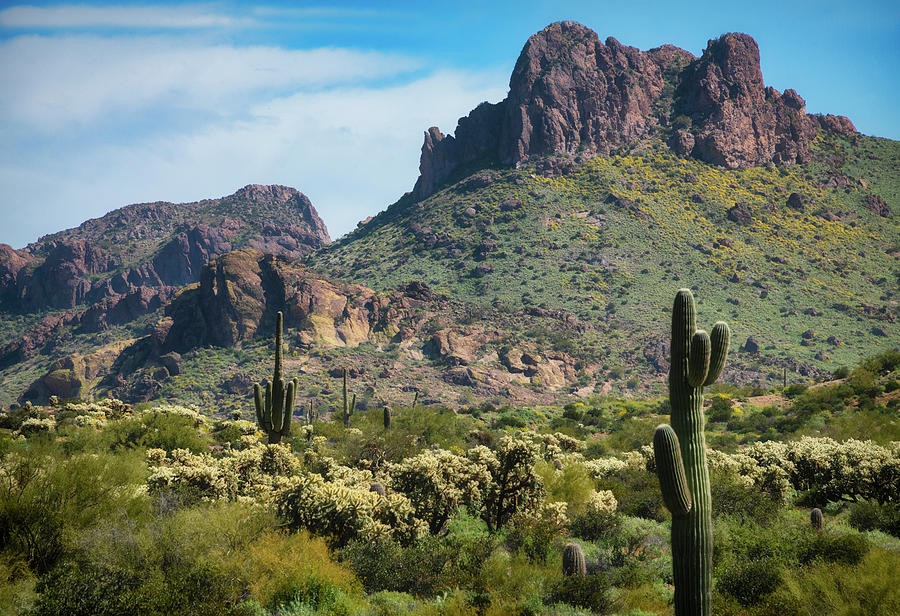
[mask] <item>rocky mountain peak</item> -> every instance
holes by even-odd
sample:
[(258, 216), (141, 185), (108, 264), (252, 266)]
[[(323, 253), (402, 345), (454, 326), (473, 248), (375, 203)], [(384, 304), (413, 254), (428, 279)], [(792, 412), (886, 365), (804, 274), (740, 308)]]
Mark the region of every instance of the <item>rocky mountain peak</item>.
[(309, 199), (298, 190), (284, 186), (249, 185), (226, 197), (182, 204), (161, 202), (129, 205), (65, 231), (48, 236), (20, 251), (0, 244), (0, 301), (3, 309), (13, 312), (40, 312), (55, 308), (67, 311), (41, 320), (18, 338), (0, 347), (0, 366), (20, 361), (40, 350), (62, 327), (77, 326), (82, 331), (96, 331), (128, 322), (161, 306), (173, 295), (178, 287), (199, 281), (205, 263), (236, 248), (253, 249), (291, 259), (301, 258), (330, 242), (328, 231)]
[(532, 158), (560, 154), (571, 157), (604, 156), (619, 147), (634, 143), (656, 132), (667, 139), (674, 152), (728, 168), (747, 167), (769, 163), (789, 164), (808, 160), (810, 140), (820, 128), (847, 133), (853, 131), (851, 121), (836, 116), (814, 117), (805, 114), (805, 102), (793, 89), (782, 93), (764, 85), (757, 43), (747, 34), (729, 33), (711, 41), (700, 58), (669, 44), (645, 52), (609, 37), (602, 43), (594, 31), (573, 21), (555, 22), (529, 38), (517, 61), (511, 77), (508, 97), (496, 104), (482, 103), (460, 121), (452, 137), (433, 127), (426, 132), (420, 163), (420, 175), (412, 196), (423, 200), (451, 176), (482, 163), (516, 166)]
[(251, 184), (245, 186), (234, 193), (230, 198), (251, 200), (255, 202), (281, 204), (285, 203), (293, 199), (297, 199), (301, 201), (309, 201), (301, 192), (294, 188), (281, 185), (269, 185)]

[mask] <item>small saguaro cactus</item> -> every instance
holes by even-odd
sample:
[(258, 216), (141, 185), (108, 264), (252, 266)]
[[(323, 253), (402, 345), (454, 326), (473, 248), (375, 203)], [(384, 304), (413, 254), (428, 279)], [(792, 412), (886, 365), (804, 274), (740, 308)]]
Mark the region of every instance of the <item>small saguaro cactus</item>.
[(391, 411), (389, 407), (385, 406), (383, 410), (383, 424), (385, 430), (389, 430), (391, 425)]
[(343, 420), (345, 427), (350, 427), (350, 418), (355, 410), (356, 404), (356, 394), (354, 393), (352, 398), (352, 402), (348, 405), (348, 372), (347, 368), (343, 368), (342, 400)]
[(818, 508), (813, 508), (810, 513), (810, 519), (812, 527), (816, 530), (821, 532), (823, 527), (823, 515), (822, 511)]
[(283, 317), (282, 313), (278, 311), (276, 320), (275, 349), (276, 347), (275, 364), (272, 382), (264, 381), (260, 384), (254, 384), (254, 398), (257, 420), (260, 427), (267, 435), (269, 444), (279, 444), (282, 438), (290, 434), (290, 426), (297, 386), (296, 379), (288, 382), (286, 388), (282, 372), (282, 339)]
[(585, 557), (582, 549), (580, 545), (571, 541), (564, 547), (562, 562), (562, 571), (565, 576), (578, 576), (582, 577), (586, 576), (587, 570)]
[(730, 331), (726, 322), (717, 322), (710, 333), (696, 329), (696, 308), (691, 290), (681, 288), (676, 295), (672, 315), (671, 364), (669, 376), (669, 393), (671, 409), (671, 426), (664, 424), (657, 428), (653, 441), (657, 472), (665, 504), (673, 515), (671, 537), (675, 591), (675, 616), (707, 616), (711, 615), (712, 558), (713, 554), (709, 473), (706, 462), (706, 448), (704, 432), (703, 387), (716, 381), (724, 366), (730, 339)]

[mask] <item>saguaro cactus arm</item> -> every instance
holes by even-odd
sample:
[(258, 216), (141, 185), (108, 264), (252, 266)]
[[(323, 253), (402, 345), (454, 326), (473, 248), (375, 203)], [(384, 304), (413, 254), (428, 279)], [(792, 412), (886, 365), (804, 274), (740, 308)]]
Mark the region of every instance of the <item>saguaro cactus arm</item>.
[(688, 514), (692, 506), (692, 499), (686, 477), (678, 439), (673, 429), (668, 424), (663, 424), (656, 428), (653, 442), (657, 471), (665, 504), (673, 516), (683, 516)]
[(716, 322), (710, 334), (711, 348), (711, 355), (708, 373), (703, 385), (711, 385), (718, 379), (724, 367), (729, 347), (731, 334), (729, 326), (723, 321)]
[(698, 330), (693, 334), (689, 351), (688, 374), (688, 381), (691, 387), (702, 387), (707, 377), (710, 364), (711, 350), (711, 344), (709, 335), (703, 330)]

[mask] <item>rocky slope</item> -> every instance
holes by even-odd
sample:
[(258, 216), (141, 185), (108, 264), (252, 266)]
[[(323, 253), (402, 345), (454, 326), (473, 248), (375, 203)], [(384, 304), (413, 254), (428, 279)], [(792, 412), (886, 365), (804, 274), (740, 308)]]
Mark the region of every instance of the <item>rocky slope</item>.
[[(556, 22), (528, 39), (511, 74), (509, 96), (498, 104), (483, 103), (460, 121), (453, 136), (446, 136), (435, 126), (426, 131), (420, 164), (420, 176), (412, 193), (419, 201), (433, 193), (445, 180), (473, 165), (496, 164), (515, 167), (533, 158), (555, 155), (581, 159), (608, 155), (619, 147), (631, 145), (652, 134), (663, 134), (677, 153), (729, 168), (743, 168), (769, 163), (801, 163), (809, 160), (809, 143), (821, 125), (847, 135), (856, 131), (849, 119), (835, 116), (818, 117), (805, 114), (805, 102), (793, 89), (781, 93), (764, 85), (756, 42), (746, 34), (730, 33), (710, 42), (700, 59), (670, 44), (644, 52), (622, 44), (610, 36), (604, 44), (592, 30), (574, 22)], [(559, 166), (561, 160), (542, 162)]]
[(198, 281), (203, 266), (212, 258), (243, 246), (298, 259), (330, 242), (327, 230), (307, 197), (294, 189), (281, 186), (250, 185), (227, 197), (186, 204), (156, 203), (127, 206), (74, 228), (49, 236), (19, 251), (0, 244), (0, 298), (8, 312), (35, 313), (57, 310), (0, 347), (0, 367), (26, 358), (46, 345), (62, 327), (77, 326), (84, 331), (101, 331), (115, 325), (127, 323), (164, 305), (179, 286)]
[(300, 377), (300, 397), (334, 403), (342, 366), (350, 367), (361, 407), (412, 399), (462, 406), (487, 399), (496, 405), (555, 403), (571, 395), (663, 391), (667, 369), (668, 310), (678, 287), (694, 288), (702, 325), (721, 319), (731, 322), (735, 343), (724, 382), (772, 386), (786, 368), (790, 379), (819, 377), (900, 342), (897, 283), (900, 278), (900, 143), (857, 134), (847, 117), (807, 115), (798, 94), (764, 87), (755, 41), (744, 34), (728, 34), (710, 43), (700, 59), (670, 45), (644, 52), (598, 36), (582, 25), (555, 23), (529, 39), (513, 71), (509, 96), (497, 105), (483, 104), (461, 119), (453, 137), (433, 128), (427, 131), (416, 189), (333, 244), (303, 195), (278, 187), (249, 187), (232, 197), (192, 205), (207, 212), (199, 224), (173, 223), (183, 211), (170, 204), (138, 206), (121, 223), (92, 221), (20, 252), (0, 246), (0, 289), (6, 302), (61, 307), (61, 311), (14, 315), (9, 324), (26, 332), (0, 348), (2, 376), (29, 399), (110, 393), (129, 400), (177, 399), (220, 411), (246, 408), (248, 388), (271, 368), (270, 334), (276, 310), (285, 311), (287, 370)]
[[(543, 353), (526, 341), (512, 346), (510, 332), (526, 322), (533, 326), (563, 320), (565, 315), (537, 313), (499, 318), (483, 314), (476, 324), (466, 319), (466, 305), (432, 292), (426, 284), (411, 282), (396, 290), (375, 291), (363, 286), (327, 279), (300, 264), (251, 249), (230, 252), (213, 259), (203, 268), (199, 283), (183, 288), (165, 308), (164, 314), (143, 337), (106, 346), (87, 354), (77, 353), (59, 358), (21, 394), (20, 401), (46, 402), (52, 394), (61, 398), (109, 394), (135, 403), (159, 396), (190, 397), (201, 382), (211, 392), (234, 394), (240, 407), (253, 381), (259, 379), (270, 359), (267, 342), (276, 311), (284, 311), (289, 369), (300, 376), (301, 396), (307, 396), (340, 373), (340, 365), (350, 365), (355, 387), (369, 393), (362, 404), (404, 401), (410, 391), (433, 391), (436, 401), (451, 402), (442, 390), (467, 387), (483, 398), (499, 396), (548, 401), (577, 376), (574, 358), (562, 352)], [(198, 353), (244, 353), (246, 348), (267, 351), (255, 359), (213, 371), (197, 370)], [(564, 326), (579, 329), (577, 320), (570, 318)], [(373, 347), (382, 351), (373, 356)]]
[(693, 286), (712, 320), (731, 320), (739, 345), (727, 379), (737, 383), (767, 382), (783, 368), (805, 377), (824, 375), (838, 365), (850, 365), (878, 348), (900, 344), (896, 282), (900, 276), (900, 239), (895, 222), (900, 204), (900, 143), (858, 135), (847, 117), (806, 115), (803, 99), (791, 89), (781, 93), (764, 86), (756, 43), (748, 35), (731, 33), (710, 42), (700, 59), (670, 45), (644, 52), (598, 36), (579, 24), (564, 22), (550, 25), (527, 41), (511, 77), (509, 97), (497, 104), (482, 104), (459, 122), (455, 135), (447, 137), (434, 127), (426, 133), (416, 188), (355, 232), (309, 257), (309, 264), (323, 273), (379, 288), (418, 278), (457, 299), (512, 312), (561, 309), (589, 326), (576, 340), (564, 332), (522, 332), (545, 349), (567, 350), (584, 364), (601, 357), (601, 370), (580, 374), (581, 383), (651, 386), (666, 374), (666, 311), (678, 286)]

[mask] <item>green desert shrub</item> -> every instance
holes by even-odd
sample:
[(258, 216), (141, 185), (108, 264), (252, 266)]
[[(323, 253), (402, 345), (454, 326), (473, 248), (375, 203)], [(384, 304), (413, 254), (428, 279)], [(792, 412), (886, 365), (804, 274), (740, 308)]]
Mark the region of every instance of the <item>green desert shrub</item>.
[(773, 558), (764, 557), (750, 560), (733, 559), (717, 570), (717, 576), (716, 587), (719, 592), (729, 595), (745, 606), (753, 605), (760, 602), (768, 595), (777, 590), (782, 580), (782, 572), (781, 565)]
[(593, 613), (602, 614), (609, 614), (613, 606), (610, 590), (611, 584), (603, 574), (583, 576), (563, 576), (550, 585), (549, 590), (544, 598), (544, 602), (548, 604), (565, 604), (589, 610)]
[(658, 480), (654, 474), (644, 469), (633, 469), (629, 468), (615, 473), (605, 479), (598, 481), (598, 488), (612, 491), (618, 503), (618, 512), (624, 515), (659, 521), (668, 519), (669, 515), (662, 498)]
[(341, 556), (369, 592), (389, 591), (409, 593), (418, 596), (432, 596), (443, 588), (457, 586), (463, 588), (473, 588), (483, 564), (498, 545), (496, 538), (491, 536), (471, 536), (467, 537), (450, 535), (445, 537), (427, 537), (413, 544), (405, 546), (388, 538), (379, 538), (372, 541), (355, 540), (341, 550)]
[(707, 413), (707, 417), (710, 422), (726, 422), (730, 420), (733, 412), (733, 401), (728, 397), (720, 395), (715, 395), (710, 397), (710, 407)]
[(797, 546), (797, 556), (800, 564), (806, 564), (816, 561), (835, 563), (846, 565), (855, 565), (859, 563), (870, 549), (870, 545), (864, 536), (855, 533), (839, 534), (828, 532), (807, 532), (802, 533)]
[(784, 578), (782, 585), (773, 596), (773, 602), (778, 608), (768, 613), (789, 616), (817, 616), (825, 614), (840, 616), (893, 616), (900, 613), (900, 585), (896, 584), (900, 576), (900, 555), (891, 551), (876, 549), (868, 553), (859, 564), (851, 566), (836, 562), (816, 562), (807, 567), (796, 570)]
[(208, 448), (208, 439), (197, 430), (196, 419), (187, 415), (177, 414), (158, 411), (149, 411), (117, 421), (110, 422), (103, 430), (102, 436), (111, 450), (126, 448), (159, 448), (169, 452), (179, 449), (185, 449), (195, 453), (205, 452)]
[(140, 490), (146, 471), (140, 455), (80, 454), (66, 458), (54, 442), (7, 453), (0, 461), (0, 551), (21, 557), (37, 573), (45, 573), (54, 567), (58, 561), (72, 549), (70, 539), (73, 534), (109, 519), (128, 515), (140, 517), (147, 511), (149, 502)]
[[(271, 558), (267, 561), (265, 551), (258, 548), (260, 536), (283, 536), (270, 531), (276, 520), (264, 510), (239, 503), (222, 502), (204, 505), (149, 519), (140, 524), (127, 520), (100, 523), (78, 534), (70, 554), (40, 580), (36, 613), (42, 616), (128, 614), (152, 616), (171, 614), (240, 614), (246, 612), (239, 605), (258, 578), (255, 573), (266, 570), (268, 583), (275, 588), (286, 576), (301, 580), (303, 561), (282, 564), (282, 572), (271, 572)], [(316, 555), (313, 569), (329, 567), (327, 557), (307, 544), (297, 547), (292, 549), (268, 548), (280, 556), (295, 555), (301, 549)], [(264, 599), (270, 595), (260, 592)]]
[(889, 503), (881, 504), (870, 501), (860, 501), (850, 506), (848, 521), (851, 526), (862, 531), (880, 530), (896, 537), (900, 537), (900, 503)]
[(724, 515), (740, 516), (759, 521), (770, 521), (776, 518), (782, 509), (782, 503), (780, 499), (774, 498), (754, 485), (748, 485), (744, 478), (730, 471), (715, 467), (710, 473), (712, 508), (714, 518)]

